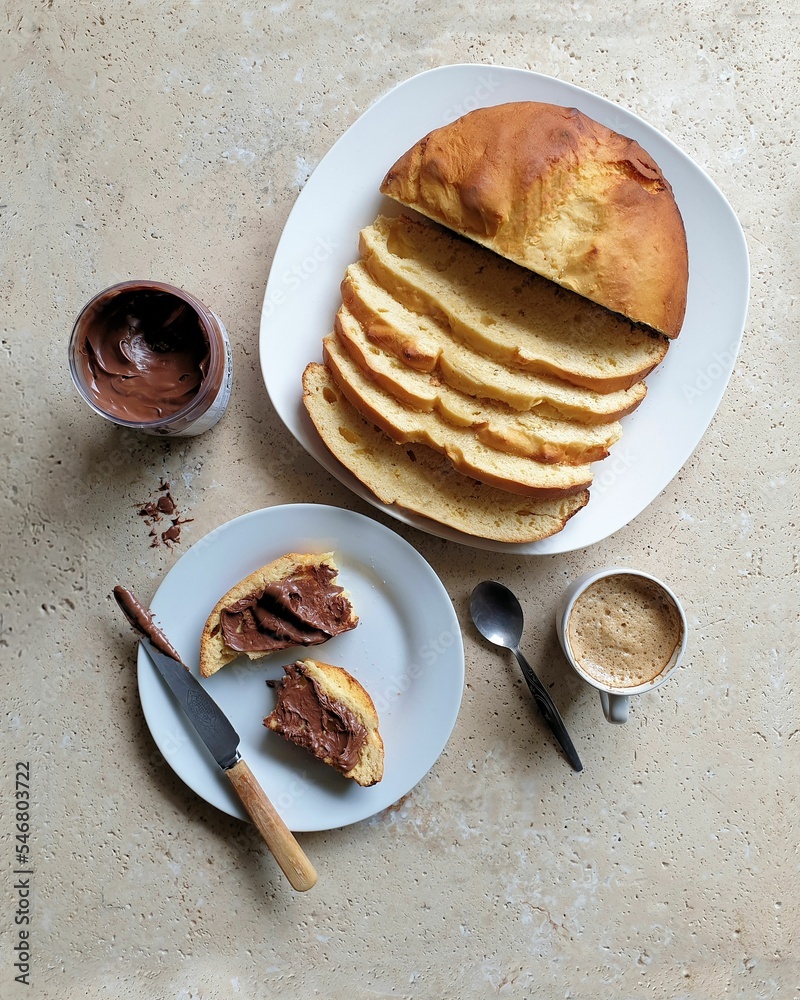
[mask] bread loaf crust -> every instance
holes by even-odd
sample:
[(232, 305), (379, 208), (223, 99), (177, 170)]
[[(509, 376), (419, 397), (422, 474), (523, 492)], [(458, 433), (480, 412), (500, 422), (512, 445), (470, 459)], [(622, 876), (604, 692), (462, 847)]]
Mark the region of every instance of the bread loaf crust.
[(630, 388), (612, 393), (600, 393), (520, 369), (511, 369), (492, 358), (482, 354), (454, 337), (449, 329), (429, 318), (410, 312), (373, 280), (365, 266), (360, 262), (349, 266), (341, 286), (344, 305), (358, 322), (369, 340), (381, 349), (391, 353), (413, 370), (431, 374), (463, 392), (496, 400), (520, 411), (535, 410), (550, 417), (575, 420), (591, 425), (612, 422), (634, 411), (646, 396), (646, 383), (640, 380)]
[(554, 501), (524, 498), (486, 485), (457, 472), (446, 458), (419, 444), (410, 448), (397, 445), (359, 414), (346, 399), (325, 366), (311, 362), (303, 373), (303, 403), (323, 441), (334, 456), (348, 469), (384, 504), (393, 505), (476, 537), (511, 543), (534, 542), (555, 534), (589, 501), (588, 491)]
[(609, 309), (672, 338), (679, 334), (685, 313), (688, 278), (688, 257), (684, 225), (670, 185), (653, 158), (635, 141), (609, 129), (576, 109), (535, 102), (517, 102), (476, 110), (428, 134), (403, 155), (388, 172), (380, 188), (384, 194), (513, 261)]

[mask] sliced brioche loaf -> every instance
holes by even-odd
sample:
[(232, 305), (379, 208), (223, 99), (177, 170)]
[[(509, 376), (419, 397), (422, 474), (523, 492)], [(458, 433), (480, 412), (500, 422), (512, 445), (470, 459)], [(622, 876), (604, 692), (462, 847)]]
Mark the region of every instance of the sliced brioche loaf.
[(589, 465), (556, 465), (501, 451), (482, 443), (471, 430), (449, 424), (436, 412), (409, 409), (365, 375), (332, 334), (323, 340), (325, 362), (338, 386), (352, 405), (398, 444), (423, 444), (444, 454), (458, 471), (489, 485), (521, 495), (551, 498), (580, 492), (590, 486), (592, 475)]
[[(330, 636), (356, 627), (359, 621), (350, 603), (348, 594), (338, 585), (338, 571), (332, 551), (323, 554), (289, 553), (254, 571), (224, 594), (214, 607), (205, 624), (200, 640), (200, 675), (209, 677), (241, 655), (247, 655), (252, 661), (277, 650), (295, 645), (318, 644)], [(256, 597), (262, 598), (267, 588), (312, 575), (322, 581), (322, 599), (316, 612), (309, 617), (303, 610), (300, 590), (295, 598), (290, 592), (278, 607), (273, 604), (272, 611), (278, 618), (270, 624), (277, 630), (270, 648), (262, 650), (241, 650), (230, 647), (226, 642), (223, 619), (226, 612)], [(301, 636), (296, 633), (305, 626), (318, 635)], [(327, 620), (321, 623), (320, 617), (323, 612)]]
[(608, 455), (610, 446), (621, 437), (621, 425), (617, 422), (593, 425), (549, 418), (534, 411), (519, 412), (502, 403), (475, 398), (449, 386), (436, 376), (410, 368), (393, 355), (370, 341), (353, 315), (343, 306), (336, 317), (335, 332), (338, 341), (365, 374), (404, 406), (427, 412), (435, 412), (453, 426), (472, 429), (478, 441), (498, 450), (536, 459), (541, 462), (581, 465), (601, 460)]
[(333, 455), (383, 503), (397, 506), (472, 536), (508, 543), (534, 542), (557, 533), (588, 501), (588, 491), (556, 500), (534, 500), (493, 488), (461, 474), (442, 456), (421, 445), (399, 447), (350, 405), (324, 365), (313, 363), (306, 367), (303, 377), (303, 402), (319, 434)]
[(425, 220), (417, 221), (403, 216), (393, 219), (382, 217), (361, 232), (360, 249), (369, 274), (408, 308), (449, 325), (456, 335), (474, 348), (507, 364), (555, 377), (602, 392), (610, 392), (629, 388), (653, 369), (666, 355), (667, 341), (594, 304), (585, 299)]
[(362, 685), (344, 668), (313, 659), (304, 659), (284, 668), (285, 676), (277, 685), (278, 702), (275, 709), (264, 721), (265, 726), (312, 753), (316, 757), (362, 786), (371, 786), (382, 780), (384, 768), (384, 745), (379, 730), (379, 719), (373, 701)]
[(381, 187), (382, 192), (525, 267), (635, 321), (645, 323), (673, 338), (679, 334), (685, 310), (688, 276), (688, 258), (684, 227), (671, 187), (653, 158), (636, 142), (604, 126), (575, 109), (534, 102), (519, 102), (478, 109), (430, 133), (411, 148), (390, 170)]
[(578, 421), (589, 424), (615, 421), (636, 409), (646, 395), (646, 385), (642, 380), (627, 389), (603, 393), (506, 365), (473, 349), (470, 345), (454, 337), (450, 328), (406, 308), (373, 279), (362, 262), (349, 266), (341, 286), (344, 304), (357, 320), (368, 340), (391, 353), (409, 367), (438, 376), (447, 384), (469, 395), (497, 400), (519, 410), (537, 410), (541, 415)]

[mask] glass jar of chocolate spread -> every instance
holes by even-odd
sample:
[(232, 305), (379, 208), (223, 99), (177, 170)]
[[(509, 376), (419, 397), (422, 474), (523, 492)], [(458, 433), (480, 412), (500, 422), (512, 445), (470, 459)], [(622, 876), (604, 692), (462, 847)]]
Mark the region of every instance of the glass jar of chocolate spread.
[(70, 372), (81, 395), (97, 413), (119, 425), (161, 436), (195, 436), (212, 427), (223, 416), (230, 397), (232, 374), (231, 348), (225, 328), (219, 317), (191, 294), (163, 282), (141, 280), (124, 282), (106, 289), (90, 300), (78, 316), (70, 338), (69, 351)]

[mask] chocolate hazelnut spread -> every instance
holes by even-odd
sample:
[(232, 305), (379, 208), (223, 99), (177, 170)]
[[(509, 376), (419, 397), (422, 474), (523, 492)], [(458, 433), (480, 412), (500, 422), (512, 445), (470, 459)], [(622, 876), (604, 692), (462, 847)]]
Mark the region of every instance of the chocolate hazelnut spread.
[(221, 624), (225, 645), (239, 652), (259, 652), (279, 650), (295, 645), (315, 645), (354, 627), (351, 604), (343, 594), (343, 588), (331, 582), (337, 572), (325, 564), (306, 567), (284, 580), (270, 584), (262, 591), (241, 599), (222, 611)]
[(84, 398), (98, 412), (112, 421), (158, 435), (195, 435), (210, 427), (221, 417), (229, 400), (232, 371), (229, 340), (220, 319), (193, 296), (171, 285), (150, 281), (133, 281), (116, 285), (99, 294), (84, 307), (74, 326), (70, 346), (70, 366), (75, 383)]
[(130, 591), (118, 585), (114, 588), (113, 593), (120, 608), (135, 631), (150, 641), (153, 647), (168, 656), (181, 663), (180, 656), (163, 633), (155, 623), (149, 610), (144, 607)]
[(361, 751), (367, 739), (367, 729), (351, 710), (322, 691), (316, 682), (305, 674), (301, 661), (284, 667), (285, 675), (278, 685), (278, 700), (275, 708), (264, 724), (271, 720), (275, 723), (274, 729), (288, 740), (308, 750), (316, 757), (343, 773), (350, 771), (357, 765)]
[(134, 286), (120, 294), (96, 301), (83, 316), (82, 335), (78, 349), (86, 383), (99, 406), (110, 415), (134, 422), (145, 422), (170, 417), (190, 404), (208, 371), (209, 344), (198, 315), (187, 302), (168, 292)]

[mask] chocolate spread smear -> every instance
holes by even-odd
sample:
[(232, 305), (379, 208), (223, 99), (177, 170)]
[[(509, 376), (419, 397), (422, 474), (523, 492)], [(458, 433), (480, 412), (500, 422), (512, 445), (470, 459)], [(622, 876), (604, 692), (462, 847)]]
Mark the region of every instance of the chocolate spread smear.
[(229, 648), (241, 652), (256, 652), (280, 650), (294, 645), (310, 646), (322, 643), (333, 636), (353, 628), (356, 624), (349, 601), (343, 594), (343, 588), (331, 583), (337, 572), (327, 565), (316, 565), (303, 568), (287, 579), (270, 584), (261, 592), (251, 594), (224, 609), (220, 615), (224, 642)]
[(135, 596), (127, 589), (118, 585), (114, 587), (113, 594), (120, 608), (135, 631), (145, 638), (149, 640), (154, 647), (166, 655), (181, 663), (180, 657), (165, 635), (154, 621), (151, 612), (141, 604)]
[(303, 663), (299, 662), (284, 667), (285, 676), (277, 685), (278, 699), (275, 709), (264, 721), (264, 725), (273, 729), (288, 740), (308, 750), (316, 757), (345, 774), (356, 766), (367, 737), (366, 727), (347, 706), (333, 699), (321, 689), (316, 682), (305, 674)]

